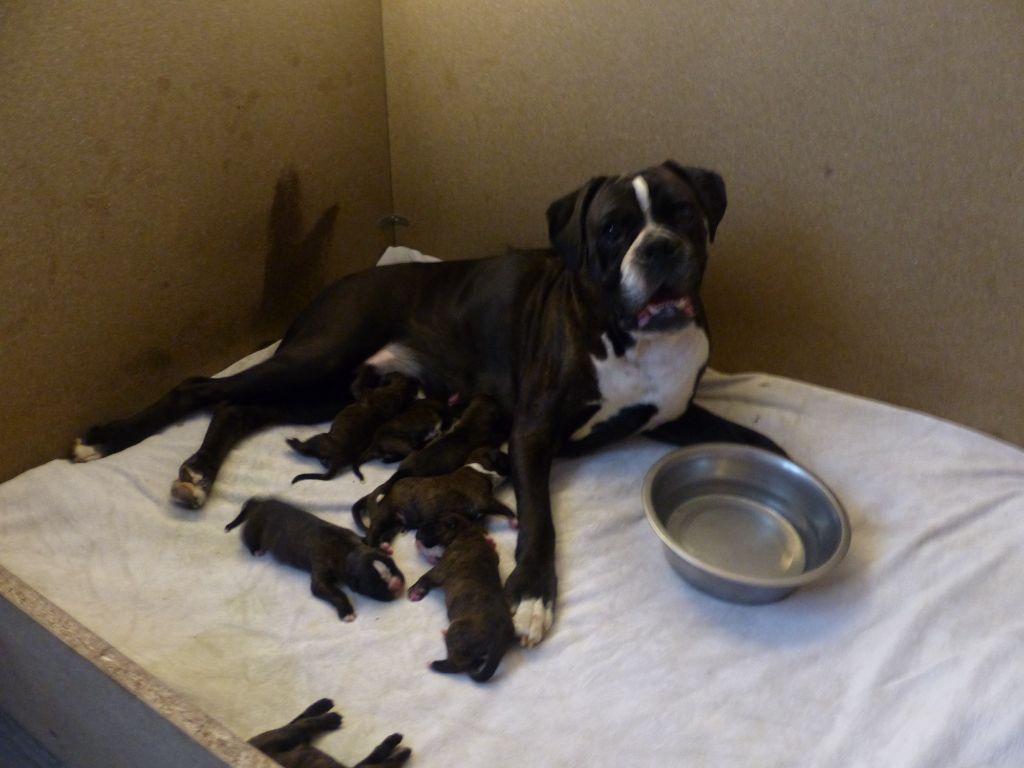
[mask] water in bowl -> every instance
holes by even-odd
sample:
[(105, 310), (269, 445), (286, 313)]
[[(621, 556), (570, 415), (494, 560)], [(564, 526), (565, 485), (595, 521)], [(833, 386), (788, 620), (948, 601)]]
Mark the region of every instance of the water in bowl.
[(781, 578), (801, 574), (805, 567), (804, 545), (796, 530), (788, 520), (769, 506), (748, 497), (723, 493), (709, 493), (688, 499), (676, 508), (666, 520), (666, 531), (688, 554), (707, 565), (749, 578)]

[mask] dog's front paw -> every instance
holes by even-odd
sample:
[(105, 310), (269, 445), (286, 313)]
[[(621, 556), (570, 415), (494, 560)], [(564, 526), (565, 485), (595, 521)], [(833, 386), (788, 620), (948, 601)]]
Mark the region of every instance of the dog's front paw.
[(553, 569), (540, 569), (519, 563), (504, 586), (512, 611), (516, 634), (523, 646), (532, 647), (540, 643), (552, 627), (554, 619), (554, 606), (556, 591), (556, 580)]
[(522, 599), (514, 611), (513, 618), (516, 634), (519, 638), (522, 646), (532, 647), (540, 643), (552, 626), (554, 617), (553, 602), (537, 598), (526, 597)]

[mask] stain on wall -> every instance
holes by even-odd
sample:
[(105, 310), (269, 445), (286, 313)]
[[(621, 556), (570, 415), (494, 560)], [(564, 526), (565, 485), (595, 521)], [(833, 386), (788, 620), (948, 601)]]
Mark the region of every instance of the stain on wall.
[(328, 259), (339, 209), (336, 203), (322, 212), (308, 233), (304, 227), (301, 187), (297, 172), (291, 168), (282, 174), (275, 187), (268, 228), (268, 243), (260, 305), (254, 324), (269, 338), (276, 338), (286, 329), (287, 325), (316, 294), (326, 281)]

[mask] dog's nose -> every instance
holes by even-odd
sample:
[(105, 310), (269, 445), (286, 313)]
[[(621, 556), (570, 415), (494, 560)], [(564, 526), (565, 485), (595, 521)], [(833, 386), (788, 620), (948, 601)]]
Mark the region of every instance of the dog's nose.
[(663, 235), (656, 235), (647, 239), (642, 246), (640, 255), (646, 261), (655, 263), (684, 255), (685, 248), (681, 238)]

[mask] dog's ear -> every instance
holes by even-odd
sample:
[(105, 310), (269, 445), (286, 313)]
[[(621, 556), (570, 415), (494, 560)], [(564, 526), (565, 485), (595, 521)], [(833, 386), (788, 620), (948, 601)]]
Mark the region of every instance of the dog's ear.
[(587, 249), (585, 231), (586, 215), (594, 196), (608, 178), (602, 176), (590, 179), (585, 185), (552, 203), (547, 210), (548, 231), (551, 244), (571, 271), (578, 271), (585, 262)]
[(712, 171), (695, 167), (684, 167), (671, 160), (667, 160), (663, 165), (681, 177), (694, 189), (707, 217), (709, 241), (713, 243), (717, 227), (723, 218), (727, 205), (727, 201), (724, 181), (720, 175)]

